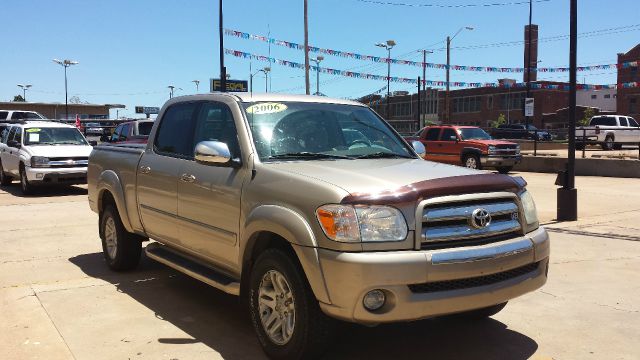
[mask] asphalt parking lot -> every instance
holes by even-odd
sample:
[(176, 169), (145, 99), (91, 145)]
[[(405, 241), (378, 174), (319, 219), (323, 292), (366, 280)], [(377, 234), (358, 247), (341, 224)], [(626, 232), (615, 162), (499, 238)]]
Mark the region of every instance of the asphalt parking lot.
[[(0, 190), (0, 357), (6, 359), (259, 359), (263, 356), (244, 308), (232, 297), (145, 258), (137, 271), (122, 274), (110, 272), (104, 263), (97, 231), (97, 215), (89, 210), (84, 186), (42, 192), (35, 196), (23, 197), (15, 183)], [(368, 328), (345, 324), (327, 355), (327, 359), (425, 359), (637, 359), (640, 352), (640, 300), (640, 179), (578, 177), (580, 216), (579, 222), (559, 223), (554, 221), (556, 205), (555, 174), (521, 173), (535, 198), (541, 219), (552, 235), (552, 250), (549, 282), (542, 289), (514, 300), (492, 319), (470, 322), (446, 318)]]

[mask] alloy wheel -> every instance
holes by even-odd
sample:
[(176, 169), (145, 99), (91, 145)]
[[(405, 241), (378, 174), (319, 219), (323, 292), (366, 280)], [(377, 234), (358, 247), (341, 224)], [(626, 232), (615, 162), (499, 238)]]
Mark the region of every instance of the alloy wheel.
[(281, 272), (274, 270), (270, 270), (264, 274), (261, 280), (259, 288), (259, 296), (258, 301), (260, 318), (263, 329), (271, 341), (278, 345), (283, 345), (289, 342), (293, 336), (295, 325), (295, 303), (292, 290), (287, 280)]

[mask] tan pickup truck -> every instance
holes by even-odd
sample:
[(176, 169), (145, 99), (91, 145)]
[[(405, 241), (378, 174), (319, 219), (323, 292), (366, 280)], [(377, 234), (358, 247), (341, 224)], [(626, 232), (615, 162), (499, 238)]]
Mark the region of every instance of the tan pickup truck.
[(134, 269), (141, 255), (142, 242), (153, 239), (144, 249), (147, 256), (224, 291), (246, 299), (256, 333), (268, 357), (279, 359), (304, 359), (320, 356), (332, 334), (333, 319), (371, 325), (461, 313), (473, 318), (490, 316), (501, 310), (509, 300), (541, 287), (547, 279), (550, 238), (538, 222), (535, 205), (523, 179), (421, 160), (424, 148), (418, 141), (410, 145), (373, 111), (360, 103), (322, 97), (236, 93), (216, 93), (173, 98), (162, 109), (146, 144), (96, 146), (89, 158), (88, 176), (90, 208), (99, 214), (99, 231), (107, 264), (116, 271)]

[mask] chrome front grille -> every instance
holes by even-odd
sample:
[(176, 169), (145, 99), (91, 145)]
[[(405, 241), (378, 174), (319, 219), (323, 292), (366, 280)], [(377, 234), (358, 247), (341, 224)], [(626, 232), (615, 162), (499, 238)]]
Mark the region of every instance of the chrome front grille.
[(88, 157), (56, 157), (54, 158), (49, 158), (49, 164), (48, 162), (49, 167), (54, 168), (60, 168), (83, 167), (88, 167)]
[[(429, 203), (423, 204), (421, 227), (419, 232), (421, 249), (433, 249), (484, 244), (504, 240), (506, 235), (513, 234), (522, 234), (519, 206), (514, 197), (462, 200), (465, 196), (461, 196), (461, 201), (453, 201)], [(478, 218), (472, 219), (474, 211), (486, 211), (490, 216), (490, 221), (480, 224)]]

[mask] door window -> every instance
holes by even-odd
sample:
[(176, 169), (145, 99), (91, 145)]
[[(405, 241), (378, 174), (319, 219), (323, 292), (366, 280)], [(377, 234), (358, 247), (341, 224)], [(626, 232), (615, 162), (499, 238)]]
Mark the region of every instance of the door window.
[(6, 111), (0, 111), (0, 120), (6, 120), (8, 115), (8, 112)]
[(15, 132), (13, 136), (13, 140), (14, 140), (19, 144), (23, 143), (22, 142), (22, 129), (18, 127), (15, 127)]
[(629, 125), (633, 127), (637, 127), (639, 126), (635, 119), (630, 117), (628, 118), (629, 122)]
[(159, 129), (154, 144), (154, 150), (160, 154), (176, 157), (189, 159), (193, 158), (193, 128), (194, 116), (199, 104), (195, 102), (191, 103), (184, 103), (173, 105), (166, 110), (161, 120)]
[(195, 128), (195, 132), (193, 142), (191, 149), (195, 148), (195, 145), (202, 141), (217, 141), (225, 143), (228, 147), (231, 154), (232, 158), (236, 158), (240, 157), (240, 151), (236, 129), (233, 117), (230, 110), (225, 104), (213, 102), (206, 102), (199, 109)]
[(623, 127), (628, 127), (629, 125), (626, 117), (619, 117), (620, 126)]
[(457, 135), (455, 130), (450, 128), (447, 128), (442, 131), (442, 134), (440, 138), (440, 141), (454, 141), (457, 139)]
[(425, 138), (426, 141), (436, 141), (438, 140), (438, 136), (440, 132), (440, 128), (430, 128), (427, 132)]
[(124, 124), (123, 123), (122, 128), (120, 135), (120, 141), (126, 141), (130, 132), (130, 124)]
[(112, 133), (111, 141), (119, 141), (120, 134), (122, 131), (122, 129), (123, 125), (118, 125), (120, 126), (117, 126), (113, 134)]

